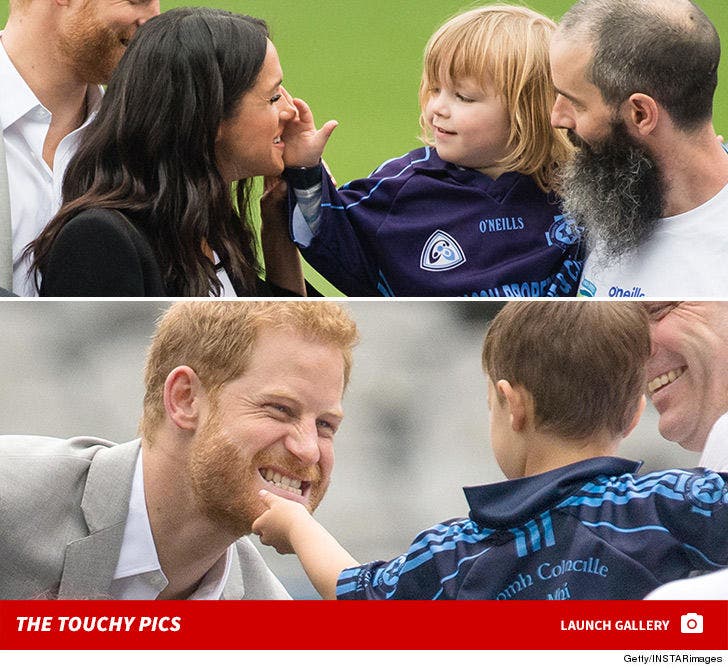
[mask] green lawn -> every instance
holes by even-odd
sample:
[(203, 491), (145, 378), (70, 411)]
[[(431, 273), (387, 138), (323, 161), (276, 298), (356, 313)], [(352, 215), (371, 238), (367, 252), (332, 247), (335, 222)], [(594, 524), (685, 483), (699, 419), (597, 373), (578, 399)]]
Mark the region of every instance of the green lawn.
[[(240, 0), (211, 0), (207, 2), (162, 2), (163, 11), (176, 6), (209, 5), (259, 16), (268, 22), (283, 65), (286, 86), (295, 96), (304, 98), (311, 106), (319, 124), (333, 117), (341, 123), (329, 143), (325, 156), (340, 183), (366, 175), (386, 159), (402, 154), (418, 145), (419, 115), (417, 96), (423, 48), (430, 34), (445, 20), (456, 12), (485, 3), (456, 0), (369, 0), (362, 2), (347, 0)], [(720, 71), (720, 83), (715, 105), (715, 123), (717, 131), (728, 136), (728, 57), (724, 57)], [(724, 45), (728, 44), (728, 14), (725, 0), (697, 0), (717, 26)], [(531, 0), (527, 5), (556, 19), (572, 4), (571, 0)], [(8, 12), (6, 6), (0, 10), (0, 23), (4, 23)]]

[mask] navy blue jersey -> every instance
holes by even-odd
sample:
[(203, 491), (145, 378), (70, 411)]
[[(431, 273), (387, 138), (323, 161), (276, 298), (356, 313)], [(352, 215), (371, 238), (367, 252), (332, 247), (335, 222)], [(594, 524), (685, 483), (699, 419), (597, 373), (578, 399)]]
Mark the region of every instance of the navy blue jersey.
[(499, 600), (572, 599), (640, 599), (662, 583), (689, 576), (692, 571), (712, 571), (728, 565), (728, 476), (699, 468), (692, 470), (669, 470), (636, 476), (640, 463), (614, 458), (594, 458), (532, 477), (464, 489), (471, 509), (469, 518), (450, 520), (422, 532), (403, 555), (389, 562), (378, 561), (342, 571), (336, 591), (338, 599), (495, 599)]
[(385, 163), (368, 178), (356, 180), (337, 190), (325, 173), (320, 216), (313, 237), (296, 235), (295, 209), (291, 233), (307, 261), (342, 292), (350, 296), (435, 296), (460, 297), (575, 296), (583, 264), (578, 232), (562, 215), (557, 198), (540, 190), (532, 178), (518, 173), (505, 173), (495, 180), (477, 171), (460, 168), (441, 159), (433, 148), (425, 147)]

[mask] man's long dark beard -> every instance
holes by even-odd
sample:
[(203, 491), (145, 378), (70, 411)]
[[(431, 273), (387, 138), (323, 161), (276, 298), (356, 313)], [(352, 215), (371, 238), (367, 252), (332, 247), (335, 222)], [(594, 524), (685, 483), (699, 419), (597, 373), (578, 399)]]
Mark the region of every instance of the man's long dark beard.
[(628, 135), (624, 122), (612, 123), (610, 134), (603, 140), (590, 146), (570, 130), (569, 138), (578, 149), (574, 158), (564, 168), (561, 175), (564, 209), (585, 232), (587, 243), (592, 248), (597, 242), (603, 254), (612, 260), (640, 246), (649, 238), (664, 210), (664, 186), (656, 163), (649, 153)]

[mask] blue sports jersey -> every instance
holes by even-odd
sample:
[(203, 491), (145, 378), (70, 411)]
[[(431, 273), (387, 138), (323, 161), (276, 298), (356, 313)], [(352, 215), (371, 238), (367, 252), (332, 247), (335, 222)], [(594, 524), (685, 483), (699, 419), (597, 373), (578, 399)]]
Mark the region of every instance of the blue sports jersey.
[(295, 194), (291, 191), (292, 237), (308, 262), (342, 292), (350, 296), (540, 297), (576, 295), (583, 263), (579, 234), (561, 212), (556, 196), (542, 192), (532, 178), (515, 172), (505, 173), (495, 180), (475, 170), (460, 168), (441, 159), (433, 148), (424, 147), (385, 163), (368, 178), (354, 181), (337, 190), (324, 170), (320, 216), (312, 230), (302, 230), (307, 224), (296, 208)]
[(340, 599), (489, 599), (505, 600), (544, 599), (640, 599), (662, 583), (689, 576), (692, 571), (712, 571), (728, 565), (728, 476), (699, 468), (692, 470), (669, 470), (635, 476), (641, 464), (623, 459), (602, 457), (586, 460), (536, 476), (464, 489), (470, 508), (469, 518), (450, 520), (422, 532), (403, 555), (389, 562), (379, 561), (345, 570), (339, 576), (336, 596)]

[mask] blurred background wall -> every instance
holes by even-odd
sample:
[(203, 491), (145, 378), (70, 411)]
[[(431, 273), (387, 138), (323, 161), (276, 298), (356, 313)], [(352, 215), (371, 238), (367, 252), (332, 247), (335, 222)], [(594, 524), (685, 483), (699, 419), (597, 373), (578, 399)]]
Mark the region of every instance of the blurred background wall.
[[(356, 351), (353, 376), (344, 403), (346, 418), (336, 438), (336, 464), (332, 484), (317, 516), (360, 562), (399, 555), (418, 531), (444, 519), (468, 514), (461, 486), (499, 481), (503, 477), (489, 449), (485, 377), (480, 368), (481, 346), (487, 323), (498, 303), (463, 301), (349, 301), (347, 307), (360, 326), (362, 340)], [(0, 434), (41, 434), (57, 436), (92, 435), (123, 442), (135, 437), (143, 395), (142, 372), (146, 349), (157, 317), (168, 303), (95, 301), (85, 302), (0, 301)], [(697, 463), (697, 456), (661, 439), (657, 430), (655, 412), (650, 405), (636, 431), (625, 444), (620, 455), (645, 461), (645, 470)], [(317, 598), (294, 557), (282, 557), (264, 546), (261, 552), (295, 598)]]

